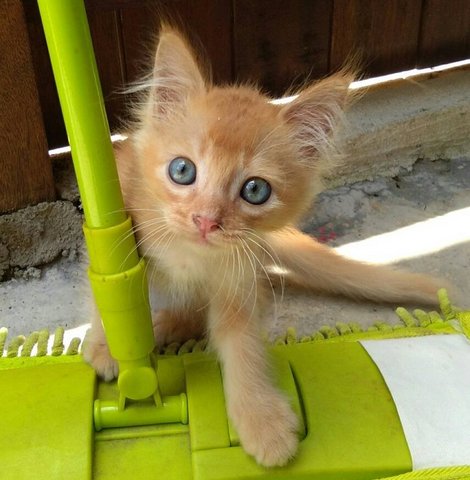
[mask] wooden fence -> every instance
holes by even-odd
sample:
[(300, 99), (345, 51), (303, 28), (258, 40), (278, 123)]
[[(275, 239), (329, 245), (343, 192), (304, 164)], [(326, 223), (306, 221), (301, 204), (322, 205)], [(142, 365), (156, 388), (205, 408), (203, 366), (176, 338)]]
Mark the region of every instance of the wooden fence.
[[(273, 95), (279, 95), (287, 88), (311, 78), (320, 77), (338, 68), (350, 54), (359, 51), (363, 59), (367, 75), (377, 75), (417, 67), (423, 67), (462, 59), (470, 56), (470, 0), (143, 0), (87, 0), (86, 5), (111, 128), (116, 128), (125, 114), (126, 99), (118, 91), (141, 75), (143, 63), (151, 49), (160, 17), (164, 14), (179, 18), (201, 42), (213, 66), (214, 77), (217, 82), (255, 80)], [(52, 148), (66, 144), (66, 136), (35, 0), (0, 0), (0, 55), (8, 60), (0, 66), (0, 76), (12, 79), (21, 62), (23, 80), (17, 83), (1, 81), (0, 86), (10, 88), (6, 106), (30, 109), (43, 113), (16, 119), (24, 124), (23, 133), (12, 131), (5, 137), (0, 135), (0, 168), (14, 169), (5, 183), (0, 174), (0, 212), (18, 208), (28, 203), (54, 197), (52, 177), (48, 172), (44, 187), (28, 186), (29, 194), (20, 194), (25, 178), (49, 169), (45, 145)], [(4, 161), (5, 152), (14, 156), (15, 148), (24, 159), (25, 141), (31, 156), (41, 159), (31, 169), (20, 162), (19, 157)], [(12, 121), (12, 116), (0, 114), (0, 125)], [(33, 137), (41, 140), (32, 148)]]

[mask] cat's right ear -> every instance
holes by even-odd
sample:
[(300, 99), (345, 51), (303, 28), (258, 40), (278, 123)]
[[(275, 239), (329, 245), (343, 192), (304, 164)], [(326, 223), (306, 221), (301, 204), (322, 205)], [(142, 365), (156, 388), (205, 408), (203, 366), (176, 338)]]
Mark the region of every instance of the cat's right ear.
[(181, 111), (190, 95), (204, 92), (206, 87), (204, 79), (193, 52), (183, 36), (176, 30), (167, 26), (162, 26), (155, 58), (152, 83), (152, 92), (153, 114), (160, 118), (164, 118), (173, 112)]
[(317, 82), (303, 90), (292, 102), (282, 107), (281, 114), (282, 118), (292, 129), (294, 137), (307, 157), (312, 157), (327, 144), (330, 136), (340, 119), (347, 101), (351, 97), (349, 86), (354, 79), (353, 69), (346, 69)]

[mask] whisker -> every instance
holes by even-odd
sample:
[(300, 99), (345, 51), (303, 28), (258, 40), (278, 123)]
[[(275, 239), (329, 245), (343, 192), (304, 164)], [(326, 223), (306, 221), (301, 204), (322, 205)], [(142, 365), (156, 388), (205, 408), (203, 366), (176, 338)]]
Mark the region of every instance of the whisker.
[[(230, 262), (232, 267), (231, 273), (231, 277), (230, 286), (228, 290), (228, 296), (225, 301), (223, 306), (222, 309), (228, 312), (229, 310), (236, 298), (237, 293), (237, 289), (233, 287), (233, 282), (234, 278), (235, 268), (233, 249), (233, 245), (231, 245), (231, 249), (230, 250), (232, 261)], [(230, 299), (230, 301), (227, 306), (228, 299)], [(228, 256), (227, 254), (227, 258), (229, 258)]]
[[(248, 238), (259, 246), (271, 260), (274, 266), (276, 266), (280, 269), (282, 269), (282, 264), (279, 257), (275, 251), (271, 246), (267, 240), (260, 236), (256, 234), (255, 230), (249, 229), (243, 229), (248, 233), (247, 238)], [(279, 274), (281, 290), (281, 304), (283, 300), (285, 292), (285, 279), (283, 274)], [(261, 243), (256, 242), (250, 235), (254, 236), (256, 238), (261, 242), (262, 242), (266, 245), (267, 249), (263, 247)]]
[[(157, 273), (157, 268), (153, 261), (147, 260), (145, 263), (145, 276), (147, 280), (148, 285), (151, 286)], [(165, 231), (164, 233), (154, 240), (144, 253), (143, 257), (147, 259), (148, 257), (147, 253), (154, 245), (159, 243), (171, 232)]]
[[(231, 278), (230, 285), (228, 293), (230, 296), (230, 301), (228, 305), (227, 304), (228, 299), (226, 299), (223, 306), (222, 305), (222, 310), (228, 311), (235, 300), (237, 292), (237, 290), (233, 288), (233, 282), (235, 274), (235, 257), (233, 253), (234, 245), (230, 243), (230, 258), (233, 260), (230, 262), (232, 267), (231, 274)], [(228, 272), (228, 267), (229, 257), (227, 253), (226, 260), (225, 268)], [(224, 272), (224, 276), (221, 286), (224, 282), (226, 277), (226, 272)], [(220, 228), (224, 234), (226, 231), (221, 225)], [(221, 289), (219, 286), (218, 293)], [(238, 283), (239, 278), (238, 276), (237, 283)]]
[[(155, 240), (147, 250), (146, 253), (147, 256), (149, 251), (157, 248), (158, 246), (160, 249), (159, 256), (164, 257), (169, 247), (176, 236), (176, 233), (166, 230), (155, 243)], [(159, 274), (156, 268), (153, 269), (154, 278)], [(166, 238), (165, 246), (162, 244)]]
[[(277, 318), (278, 314), (278, 307), (277, 300), (274, 287), (270, 277), (265, 267), (261, 261), (258, 257), (254, 251), (253, 253), (254, 257), (257, 261), (264, 273), (269, 283), (272, 292), (274, 304), (274, 317)], [(249, 237), (246, 237), (246, 239), (252, 242), (259, 247), (264, 248), (259, 245), (259, 243), (257, 242), (253, 239)]]
[[(223, 269), (224, 274), (222, 279), (219, 283), (219, 286), (215, 294), (210, 298), (208, 300), (204, 305), (197, 310), (198, 313), (206, 308), (216, 299), (220, 292), (224, 284), (228, 268), (228, 255), (224, 255), (225, 261), (225, 263)], [(219, 266), (221, 265), (220, 263)]]
[(121, 264), (121, 267), (125, 264), (128, 259), (133, 253), (137, 251), (140, 246), (149, 238), (167, 228), (166, 225), (163, 225), (149, 232), (142, 238), (138, 241), (134, 247), (128, 254)]
[[(157, 247), (161, 244), (166, 237), (169, 236), (171, 237), (172, 232), (168, 230), (166, 230), (166, 231), (153, 241), (151, 245), (148, 246), (146, 250), (143, 254), (144, 257), (149, 257), (151, 258), (152, 257), (148, 255), (149, 251)], [(153, 270), (152, 274), (155, 274), (157, 268), (153, 268)], [(149, 279), (153, 281), (154, 275)]]
[(124, 242), (130, 237), (135, 234), (139, 231), (151, 225), (155, 225), (167, 223), (165, 219), (151, 219), (140, 223), (132, 227), (131, 231), (127, 232), (121, 236), (123, 238), (119, 238), (119, 240), (114, 246), (114, 243), (111, 250), (111, 254)]
[(256, 264), (254, 263), (250, 253), (252, 253), (250, 248), (247, 244), (242, 237), (237, 235), (241, 243), (242, 248), (249, 263), (251, 267), (253, 274), (253, 281), (249, 292), (246, 298), (239, 308), (236, 313), (240, 311), (248, 301), (250, 298), (254, 288), (254, 295), (253, 306), (249, 317), (251, 320), (256, 305), (258, 293), (257, 277), (256, 268)]

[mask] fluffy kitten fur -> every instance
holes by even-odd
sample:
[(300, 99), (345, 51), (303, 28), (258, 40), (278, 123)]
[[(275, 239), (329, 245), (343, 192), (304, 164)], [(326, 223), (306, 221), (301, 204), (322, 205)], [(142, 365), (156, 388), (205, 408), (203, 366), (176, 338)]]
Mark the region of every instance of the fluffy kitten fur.
[[(169, 28), (162, 28), (152, 78), (147, 84), (147, 95), (138, 112), (138, 120), (129, 135), (129, 139), (117, 151), (118, 168), (126, 205), (132, 217), (141, 252), (149, 262), (151, 288), (158, 293), (158, 309), (153, 315), (156, 338), (160, 344), (207, 334), (223, 365), (228, 413), (237, 429), (244, 449), (265, 466), (283, 465), (295, 454), (297, 447), (297, 419), (285, 397), (274, 387), (269, 375), (258, 327), (266, 297), (267, 269), (275, 263), (288, 271), (289, 279), (300, 287), (381, 301), (412, 301), (434, 303), (438, 284), (428, 277), (348, 260), (296, 229), (294, 225), (318, 191), (322, 165), (320, 157), (347, 101), (351, 75), (343, 72), (322, 80), (303, 90), (297, 99), (284, 106), (274, 105), (255, 88), (240, 86), (215, 87), (205, 78), (188, 44), (180, 34)], [(109, 380), (117, 375), (117, 366), (110, 356), (100, 321), (97, 316), (87, 337), (84, 355), (102, 377)], [(272, 194), (264, 204), (253, 205), (241, 198), (240, 193), (245, 180), (258, 176), (271, 184)], [(176, 157), (186, 157), (196, 165), (196, 181), (189, 185), (178, 185), (169, 178), (169, 163)], [(205, 220), (205, 228), (196, 218)]]

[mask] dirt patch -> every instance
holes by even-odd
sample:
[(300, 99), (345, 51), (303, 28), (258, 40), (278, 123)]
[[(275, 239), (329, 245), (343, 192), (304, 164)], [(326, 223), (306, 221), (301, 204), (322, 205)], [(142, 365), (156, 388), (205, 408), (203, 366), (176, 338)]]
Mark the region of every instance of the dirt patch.
[(82, 224), (82, 217), (78, 210), (71, 202), (63, 201), (48, 203), (43, 203), (17, 211), (11, 214), (0, 216), (0, 280), (24, 275), (28, 278), (36, 278), (40, 275), (34, 268), (38, 267), (51, 262), (60, 257), (67, 256), (73, 256), (83, 243)]

